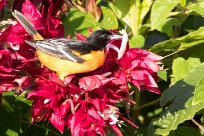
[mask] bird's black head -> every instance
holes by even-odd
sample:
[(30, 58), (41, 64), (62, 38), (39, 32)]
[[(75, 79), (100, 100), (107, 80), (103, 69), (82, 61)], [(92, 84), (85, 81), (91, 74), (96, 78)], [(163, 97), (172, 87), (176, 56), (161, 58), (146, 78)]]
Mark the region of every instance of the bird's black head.
[(113, 37), (114, 34), (107, 30), (98, 30), (94, 32), (87, 38), (87, 42), (89, 43), (91, 49), (94, 50), (100, 50), (104, 48), (111, 39), (115, 39)]

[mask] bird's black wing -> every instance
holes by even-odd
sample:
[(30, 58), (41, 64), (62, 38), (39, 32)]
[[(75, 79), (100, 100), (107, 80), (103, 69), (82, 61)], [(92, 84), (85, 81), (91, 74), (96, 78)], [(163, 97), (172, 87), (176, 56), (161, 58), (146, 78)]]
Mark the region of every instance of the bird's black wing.
[(32, 40), (30, 41), (26, 40), (25, 42), (36, 49), (40, 50), (44, 52), (53, 56), (55, 56), (64, 59), (69, 60), (75, 62), (82, 63), (86, 60), (83, 59), (79, 56), (73, 53), (75, 52), (72, 51), (75, 51), (82, 55), (83, 54), (85, 54), (91, 52), (86, 41), (74, 40), (70, 40), (63, 38), (51, 38), (53, 39), (38, 40), (40, 41)]

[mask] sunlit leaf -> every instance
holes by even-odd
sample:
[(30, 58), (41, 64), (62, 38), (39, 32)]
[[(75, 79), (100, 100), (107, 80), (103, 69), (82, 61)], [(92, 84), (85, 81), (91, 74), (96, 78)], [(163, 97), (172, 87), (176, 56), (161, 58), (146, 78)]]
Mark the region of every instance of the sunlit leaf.
[(180, 20), (176, 18), (170, 18), (166, 19), (165, 23), (160, 30), (159, 28), (158, 30), (162, 31), (162, 32), (167, 34), (168, 36), (172, 36), (173, 34), (173, 26), (180, 26), (182, 24), (183, 20), (180, 19)]
[(167, 135), (169, 134), (171, 130), (175, 130), (179, 124), (183, 123), (183, 122), (192, 118), (200, 109), (204, 108), (204, 103), (201, 103), (196, 105), (192, 105), (192, 100), (194, 87), (189, 85), (186, 83), (182, 81), (180, 81), (165, 91), (163, 95), (161, 100), (161, 104), (164, 105), (168, 103), (171, 103), (168, 107), (163, 114), (161, 114), (159, 118), (154, 119), (152, 123), (150, 125), (148, 131), (148, 133), (156, 135)]
[(200, 102), (199, 104), (193, 104), (194, 95), (193, 94), (195, 87), (204, 76), (204, 66), (203, 64), (193, 69), (186, 75), (184, 79), (179, 81), (164, 92), (162, 97), (161, 100), (161, 105), (171, 104), (167, 107), (167, 108), (161, 115), (159, 118), (155, 118), (149, 126), (148, 131), (149, 134), (167, 135), (169, 134), (171, 130), (175, 130), (178, 126), (180, 124), (189, 119), (193, 118), (196, 113), (200, 110), (204, 108), (204, 102)]
[(73, 36), (75, 32), (78, 32), (82, 34), (88, 35), (88, 28), (90, 28), (94, 30), (96, 29), (98, 24), (94, 17), (92, 15), (88, 14), (86, 14), (74, 8), (72, 8), (69, 13), (68, 16), (64, 17), (62, 21), (63, 21), (64, 26), (65, 30), (65, 36), (68, 36), (66, 35), (71, 34)]
[(196, 87), (194, 93), (193, 101), (193, 105), (196, 105), (201, 103), (204, 102), (203, 97), (204, 97), (204, 93), (202, 92), (204, 92), (203, 88), (204, 88), (203, 84), (204, 82), (204, 64), (202, 64), (202, 65), (194, 69), (189, 73), (185, 79), (185, 81), (192, 85), (195, 85)]
[(117, 29), (118, 27), (118, 22), (116, 16), (113, 12), (113, 11), (105, 7), (101, 7), (103, 15), (102, 19), (99, 24), (100, 26), (101, 27), (107, 29)]
[(204, 43), (204, 27), (200, 27), (198, 30), (191, 32), (184, 36), (178, 38), (167, 40), (163, 42), (161, 42), (157, 44), (150, 49), (150, 51), (157, 53), (166, 51), (173, 50), (180, 45), (179, 50), (184, 50), (188, 48), (192, 47), (201, 43)]
[(134, 36), (129, 39), (129, 43), (131, 48), (136, 48), (134, 47), (139, 48), (140, 48), (144, 46), (145, 39), (144, 38), (142, 35), (136, 35), (138, 36)]
[(134, 36), (135, 35), (138, 35), (140, 27), (141, 27), (142, 23), (142, 22), (149, 11), (152, 4), (153, 0), (146, 0), (142, 1), (142, 3), (138, 0), (129, 0), (124, 2), (123, 0), (114, 0), (113, 2), (109, 2), (109, 5), (119, 19), (123, 22), (123, 26), (126, 27), (126, 25), (128, 26), (128, 30), (132, 32)]
[(198, 2), (192, 3), (187, 6), (187, 9), (189, 9), (196, 12), (201, 15), (204, 16), (204, 1), (200, 1)]
[(141, 9), (140, 18), (142, 22), (149, 11), (152, 5), (153, 1), (154, 0), (143, 0), (141, 4)]
[(156, 0), (153, 5), (151, 11), (151, 27), (152, 31), (154, 29), (161, 30), (163, 26), (167, 21), (167, 19), (170, 15), (171, 11), (175, 8), (175, 6), (179, 4), (180, 1), (178, 0)]
[(196, 87), (194, 93), (193, 101), (193, 105), (196, 105), (204, 102), (204, 76), (199, 82)]
[(204, 76), (204, 63), (201, 64), (201, 65), (193, 69), (188, 73), (184, 79), (184, 82), (188, 83), (189, 85), (196, 86), (199, 82)]
[(174, 77), (176, 82), (177, 81), (184, 78), (189, 71), (194, 68), (200, 65), (201, 63), (199, 58), (188, 58), (187, 60), (183, 59), (185, 58), (179, 57), (173, 60), (172, 72), (173, 70), (173, 79)]
[(161, 70), (157, 72), (157, 74), (162, 80), (167, 81), (167, 74), (166, 70)]
[(180, 0), (180, 5), (183, 7), (185, 7), (187, 3), (187, 0)]

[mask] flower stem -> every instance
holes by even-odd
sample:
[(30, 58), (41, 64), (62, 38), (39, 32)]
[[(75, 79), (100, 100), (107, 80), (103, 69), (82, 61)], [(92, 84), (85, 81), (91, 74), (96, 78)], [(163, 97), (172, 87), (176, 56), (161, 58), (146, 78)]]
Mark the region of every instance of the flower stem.
[(157, 103), (159, 103), (160, 99), (161, 98), (159, 98), (155, 100), (150, 102), (138, 107), (134, 107), (136, 108), (133, 110), (137, 110), (135, 111), (140, 110), (144, 108), (148, 107)]
[(181, 51), (182, 50), (176, 50), (178, 51), (174, 51), (174, 52), (167, 55), (162, 58), (162, 60), (171, 56)]
[(28, 121), (24, 120), (21, 120), (22, 123), (26, 123), (27, 124), (36, 126), (40, 128), (46, 129), (57, 136), (61, 136), (61, 135), (54, 131), (46, 127), (33, 123), (32, 124)]

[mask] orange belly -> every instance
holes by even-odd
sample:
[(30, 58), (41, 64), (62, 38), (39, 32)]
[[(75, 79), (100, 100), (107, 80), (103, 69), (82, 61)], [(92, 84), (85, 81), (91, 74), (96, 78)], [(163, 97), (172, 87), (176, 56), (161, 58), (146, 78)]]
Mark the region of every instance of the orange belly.
[(87, 54), (82, 56), (82, 58), (86, 60), (85, 62), (81, 64), (79, 63), (74, 62), (62, 59), (61, 59), (57, 57), (52, 56), (41, 51), (37, 50), (36, 53), (42, 65), (46, 66), (49, 69), (55, 71), (61, 80), (64, 80), (64, 76), (65, 77), (69, 75), (80, 73), (84, 73), (89, 72), (95, 70), (104, 64), (105, 56), (104, 51), (92, 51), (91, 54)]

